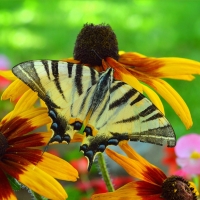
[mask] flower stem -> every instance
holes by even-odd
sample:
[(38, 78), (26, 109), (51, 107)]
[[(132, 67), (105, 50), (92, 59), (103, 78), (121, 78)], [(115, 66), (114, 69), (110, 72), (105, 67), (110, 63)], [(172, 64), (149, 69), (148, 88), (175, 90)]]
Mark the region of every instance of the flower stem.
[(113, 192), (114, 190), (114, 189), (111, 179), (109, 175), (108, 170), (106, 166), (106, 163), (104, 157), (102, 153), (99, 153), (98, 155), (98, 159), (99, 167), (101, 171), (103, 179), (106, 185), (109, 192)]

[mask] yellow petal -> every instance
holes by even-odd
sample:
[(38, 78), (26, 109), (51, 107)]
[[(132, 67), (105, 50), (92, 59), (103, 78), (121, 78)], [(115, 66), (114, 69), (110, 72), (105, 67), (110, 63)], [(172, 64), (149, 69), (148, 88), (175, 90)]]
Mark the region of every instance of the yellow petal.
[(37, 167), (41, 169), (55, 178), (62, 180), (72, 181), (76, 181), (78, 177), (78, 173), (76, 169), (71, 165), (67, 162), (60, 158), (49, 153), (45, 152), (43, 155), (42, 159), (39, 163), (38, 161)]
[(17, 199), (14, 193), (13, 193), (11, 194), (10, 195), (10, 196), (5, 198), (1, 198), (1, 200), (17, 200)]
[(14, 110), (7, 115), (5, 116), (3, 120), (10, 120), (15, 117), (21, 114), (25, 111), (29, 110), (31, 108), (38, 98), (36, 93), (32, 92), (33, 91), (29, 89), (29, 90), (24, 93), (24, 94), (19, 100), (15, 106)]
[(0, 70), (0, 76), (1, 76), (7, 79), (7, 80), (11, 80), (12, 81), (17, 79), (15, 75), (13, 74), (11, 70)]
[(154, 103), (158, 109), (164, 114), (165, 114), (163, 105), (159, 97), (153, 90), (148, 87), (144, 85), (142, 85), (143, 89), (143, 91), (147, 94), (148, 98), (152, 101), (153, 105)]
[[(156, 61), (162, 63), (162, 67), (159, 67), (157, 70), (157, 72), (161, 74), (160, 78), (161, 77), (165, 78), (164, 77), (174, 75), (187, 75), (196, 74), (200, 74), (200, 62), (195, 61), (193, 60), (182, 58), (172, 57), (170, 57), (166, 58), (150, 58), (156, 60), (158, 60)], [(162, 75), (163, 73), (163, 76)]]
[(18, 180), (29, 188), (36, 192), (37, 193), (47, 198), (54, 200), (65, 200), (67, 197), (67, 195), (65, 191), (61, 185), (52, 177), (48, 174), (43, 171), (36, 166), (35, 166), (31, 164), (27, 166), (26, 165), (26, 169), (23, 169), (23, 173), (19, 175), (19, 176)]
[(191, 81), (195, 79), (196, 78), (192, 75), (175, 75), (171, 76), (164, 76), (167, 78), (180, 80)]
[(45, 114), (41, 114), (33, 118), (32, 118), (28, 121), (31, 125), (33, 127), (40, 127), (49, 123), (51, 123), (51, 119), (48, 117), (47, 113), (43, 113)]
[(125, 152), (128, 157), (138, 161), (145, 164), (146, 165), (150, 165), (154, 166), (150, 163), (145, 159), (141, 156), (132, 148), (131, 147), (128, 143), (127, 141), (121, 141), (119, 144), (120, 148)]
[(134, 88), (141, 93), (143, 93), (143, 91), (140, 83), (134, 76), (129, 73), (124, 73), (120, 70), (117, 69), (116, 72), (117, 70), (119, 74), (120, 72), (121, 77), (120, 81), (122, 81), (126, 83)]
[(21, 80), (18, 79), (16, 80), (8, 86), (4, 92), (3, 93), (1, 99), (2, 97), (2, 101), (3, 100), (11, 99), (9, 100), (13, 102), (25, 93), (29, 88), (28, 86), (24, 84)]
[(192, 125), (193, 123), (192, 120), (191, 115), (189, 109), (184, 101), (181, 97), (168, 83), (163, 80), (159, 79), (152, 79), (150, 85), (166, 100), (174, 110), (179, 117), (182, 121), (188, 130)]

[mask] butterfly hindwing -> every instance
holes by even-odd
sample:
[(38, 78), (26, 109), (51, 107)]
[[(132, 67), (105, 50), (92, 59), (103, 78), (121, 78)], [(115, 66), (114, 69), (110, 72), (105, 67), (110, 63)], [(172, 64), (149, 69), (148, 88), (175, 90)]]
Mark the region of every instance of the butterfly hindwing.
[[(97, 119), (95, 115), (91, 117), (89, 123), (98, 129), (97, 134), (95, 137), (90, 136), (85, 138), (80, 148), (89, 161), (89, 169), (95, 157), (99, 152), (103, 152), (108, 145), (117, 145), (120, 141), (125, 140), (138, 141), (150, 143), (160, 145), (162, 145), (166, 142), (169, 147), (175, 146), (176, 142), (174, 131), (167, 119), (164, 116), (157, 108), (154, 104), (153, 104), (143, 95), (133, 88), (127, 84), (123, 82), (114, 80), (108, 92), (109, 96), (109, 100), (107, 110), (104, 110), (104, 114)], [(101, 112), (99, 111), (97, 114)]]

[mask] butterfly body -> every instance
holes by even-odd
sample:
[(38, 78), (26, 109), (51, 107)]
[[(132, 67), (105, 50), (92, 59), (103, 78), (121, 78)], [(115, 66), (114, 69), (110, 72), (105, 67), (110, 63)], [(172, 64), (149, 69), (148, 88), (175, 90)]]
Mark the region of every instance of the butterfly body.
[(13, 69), (13, 73), (33, 90), (37, 92), (39, 97), (45, 101), (49, 111), (49, 115), (53, 121), (51, 127), (54, 133), (49, 143), (56, 142), (64, 142), (69, 143), (76, 132), (85, 134), (80, 149), (89, 160), (89, 170), (95, 157), (99, 152), (103, 152), (108, 145), (117, 145), (121, 140), (141, 141), (161, 145), (166, 141), (168, 146), (175, 146), (176, 141), (173, 129), (167, 120), (163, 115), (146, 97), (124, 82), (118, 81), (113, 78), (113, 68), (108, 68), (105, 72), (100, 73), (89, 67), (60, 61), (47, 60), (29, 61), (17, 65)]

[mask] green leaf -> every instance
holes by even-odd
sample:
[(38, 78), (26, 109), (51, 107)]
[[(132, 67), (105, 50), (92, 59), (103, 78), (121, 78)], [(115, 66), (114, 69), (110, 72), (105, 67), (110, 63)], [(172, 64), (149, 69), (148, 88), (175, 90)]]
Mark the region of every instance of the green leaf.
[(9, 175), (7, 175), (8, 180), (11, 186), (14, 191), (19, 191), (21, 188), (21, 184), (14, 178)]

